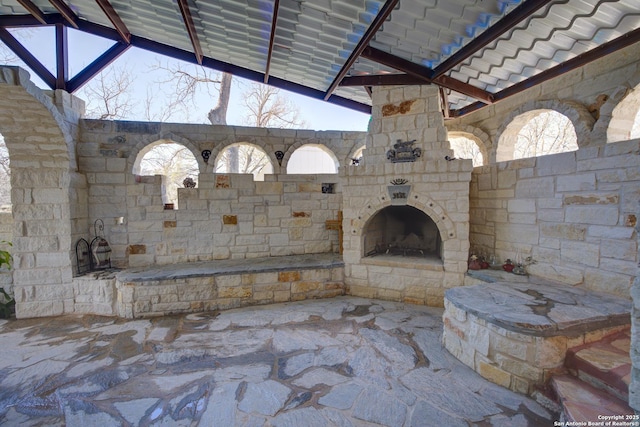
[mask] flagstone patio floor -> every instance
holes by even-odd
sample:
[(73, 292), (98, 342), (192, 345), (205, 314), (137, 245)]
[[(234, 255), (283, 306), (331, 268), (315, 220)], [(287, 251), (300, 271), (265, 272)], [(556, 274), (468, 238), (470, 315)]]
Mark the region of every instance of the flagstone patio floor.
[(351, 297), (341, 297), (213, 312), (129, 321), (122, 319), (93, 316), (1, 321), (0, 326), (0, 425), (15, 426), (325, 426), (550, 426), (558, 417), (530, 399), (489, 382), (451, 356), (442, 346), (442, 309)]

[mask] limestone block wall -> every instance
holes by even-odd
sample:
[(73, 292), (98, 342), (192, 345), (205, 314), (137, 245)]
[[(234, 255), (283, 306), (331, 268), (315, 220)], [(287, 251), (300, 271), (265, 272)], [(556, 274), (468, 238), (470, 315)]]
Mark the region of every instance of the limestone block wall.
[(487, 254), (496, 254), (500, 261), (515, 257), (517, 250), (523, 257), (532, 256), (536, 263), (528, 267), (530, 273), (542, 277), (605, 292), (613, 293), (628, 298), (630, 287), (637, 273), (638, 249), (635, 227), (637, 220), (637, 204), (640, 199), (640, 140), (594, 145), (574, 152), (506, 162), (474, 169), (472, 176), (470, 199), (471, 234), (470, 241), (472, 249)]
[[(632, 362), (631, 379), (631, 383), (629, 387), (629, 404), (636, 412), (640, 411), (640, 259), (639, 261), (635, 279), (631, 287), (632, 307), (631, 317), (632, 325), (632, 338), (631, 342), (630, 355)], [(640, 223), (636, 222), (636, 239), (640, 248)], [(638, 200), (636, 212), (637, 217), (640, 217), (640, 200)]]
[[(214, 175), (201, 175), (198, 180), (198, 187), (193, 189), (179, 189), (179, 210), (164, 210), (161, 201), (161, 177), (142, 177), (127, 187), (125, 224), (110, 226), (109, 235), (116, 262), (132, 267), (191, 261), (203, 261), (217, 259), (239, 259), (312, 253), (337, 252), (339, 248), (338, 231), (326, 229), (325, 221), (337, 218), (342, 196), (336, 175), (281, 176), (268, 176), (266, 182), (254, 181), (251, 175), (236, 174)], [(337, 190), (334, 194), (321, 193), (324, 182), (335, 183)]]
[[(334, 153), (340, 164), (350, 163), (350, 155), (364, 144), (366, 134), (357, 132), (323, 132), (202, 125), (191, 125), (83, 120), (78, 148), (80, 169), (87, 176), (89, 219), (102, 218), (106, 226), (105, 234), (113, 249), (113, 263), (122, 267), (202, 260), (271, 256), (338, 251), (338, 231), (325, 229), (325, 220), (336, 219), (341, 206), (341, 191), (338, 175), (286, 175), (286, 163), (295, 149), (305, 144), (323, 145)], [(161, 177), (135, 177), (133, 171), (137, 156), (149, 145), (157, 141), (176, 142), (185, 146), (194, 154), (200, 169), (196, 189), (179, 189), (179, 210), (163, 210)], [(254, 182), (252, 176), (235, 174), (214, 175), (215, 158), (228, 145), (241, 142), (251, 143), (265, 150), (276, 171), (263, 182)], [(322, 183), (334, 183), (334, 194), (322, 193)], [(204, 162), (201, 150), (211, 150), (210, 162)], [(276, 150), (284, 153), (281, 167), (275, 155)], [(118, 218), (123, 218), (123, 223), (118, 225)]]

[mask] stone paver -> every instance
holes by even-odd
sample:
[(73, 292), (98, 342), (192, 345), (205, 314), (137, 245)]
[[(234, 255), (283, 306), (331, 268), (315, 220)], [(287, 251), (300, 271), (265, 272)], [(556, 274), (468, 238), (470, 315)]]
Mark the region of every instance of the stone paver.
[(350, 297), (316, 300), (209, 313), (174, 316), (133, 322), (93, 316), (9, 321), (0, 322), (0, 425), (119, 426), (123, 425), (254, 426), (454, 426), (551, 425), (558, 417), (526, 397), (490, 383), (452, 357), (441, 347), (442, 309)]

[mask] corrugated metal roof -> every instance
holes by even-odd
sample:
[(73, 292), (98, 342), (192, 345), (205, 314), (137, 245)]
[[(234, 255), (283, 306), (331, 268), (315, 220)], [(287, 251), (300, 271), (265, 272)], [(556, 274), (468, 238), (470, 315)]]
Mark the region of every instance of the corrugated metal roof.
[[(524, 7), (532, 5), (532, 0), (400, 0), (388, 17), (368, 42), (364, 38), (387, 2), (381, 0), (185, 0), (194, 24), (197, 39), (204, 56), (222, 66), (259, 78), (266, 73), (281, 86), (292, 84), (294, 89), (309, 89), (310, 93), (333, 95), (364, 104), (370, 104), (369, 94), (362, 86), (339, 86), (331, 93), (327, 92), (337, 77), (371, 76), (408, 73), (427, 82), (433, 69), (447, 65), (445, 61), (463, 52), (476, 38), (486, 36)], [(555, 0), (538, 9), (501, 34), (443, 72), (454, 84), (448, 86), (450, 108), (459, 109), (476, 101), (478, 89), (494, 94), (577, 56), (640, 28), (640, 0)], [(111, 5), (134, 37), (150, 40), (160, 45), (192, 52), (196, 51), (180, 11), (179, 0), (110, 0)], [(66, 0), (80, 21), (106, 27), (114, 26), (94, 0)], [(367, 45), (398, 59), (398, 64), (408, 61), (418, 67), (416, 71), (375, 59), (360, 57), (345, 72), (341, 72), (355, 50)], [(28, 11), (15, 0), (0, 0), (0, 18), (28, 15)], [(32, 0), (47, 17), (53, 17), (59, 12), (48, 0)], [(273, 31), (272, 54), (268, 55)], [(271, 25), (277, 11), (276, 26)]]

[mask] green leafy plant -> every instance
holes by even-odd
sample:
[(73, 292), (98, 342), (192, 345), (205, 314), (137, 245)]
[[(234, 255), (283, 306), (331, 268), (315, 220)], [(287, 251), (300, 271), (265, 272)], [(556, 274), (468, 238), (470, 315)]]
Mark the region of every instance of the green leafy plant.
[[(15, 300), (13, 296), (8, 293), (3, 287), (0, 287), (0, 309), (0, 318), (10, 318), (14, 310), (15, 304)], [(13, 261), (13, 257), (9, 251), (0, 248), (0, 268), (5, 267), (10, 270)], [(12, 246), (10, 242), (5, 241), (1, 241), (0, 243)]]
[[(13, 259), (11, 254), (9, 251), (0, 249), (0, 268), (6, 266), (7, 268), (11, 268), (11, 266)], [(12, 246), (11, 242), (3, 241), (0, 242), (0, 243)]]

